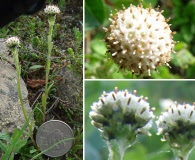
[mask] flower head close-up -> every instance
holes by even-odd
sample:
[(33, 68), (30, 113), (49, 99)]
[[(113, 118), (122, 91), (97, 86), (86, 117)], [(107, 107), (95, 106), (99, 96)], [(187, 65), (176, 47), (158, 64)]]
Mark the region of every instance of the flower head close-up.
[(169, 144), (175, 153), (177, 157), (177, 159), (186, 160), (188, 159), (189, 154), (194, 147), (195, 143), (195, 129), (194, 131), (195, 125), (195, 105), (185, 104), (182, 105), (175, 102), (175, 104), (170, 105), (166, 110), (166, 111), (161, 114), (156, 122), (158, 129), (158, 135), (163, 135), (162, 141), (168, 141)]
[(166, 22), (170, 21), (162, 15), (163, 11), (159, 11), (159, 8), (155, 9), (150, 8), (144, 9), (141, 3), (138, 7), (131, 4), (128, 8), (123, 7), (123, 10), (115, 12), (116, 14), (111, 13), (109, 19), (111, 23), (108, 28), (104, 28), (106, 35), (105, 41), (107, 45), (107, 54), (111, 54), (110, 55), (114, 62), (118, 65), (120, 69), (124, 69), (136, 74), (141, 75), (147, 73), (150, 77), (152, 69), (157, 71), (157, 66), (165, 65), (169, 66), (168, 62), (169, 62), (171, 58), (170, 56), (173, 51), (174, 46), (173, 35), (175, 33), (170, 30), (170, 25)]
[(152, 119), (154, 118), (153, 111), (154, 108), (150, 108), (149, 103), (146, 101), (147, 97), (143, 99), (143, 96), (137, 97), (136, 92), (130, 93), (126, 90), (120, 92), (116, 86), (114, 91), (108, 93), (104, 92), (100, 97), (98, 102), (94, 102), (91, 107), (92, 111), (90, 111), (89, 115), (91, 119), (91, 123), (98, 128), (101, 133), (102, 138), (107, 141), (110, 152), (110, 157), (113, 157), (113, 152), (116, 153), (116, 149), (112, 152), (112, 149), (117, 147), (120, 155), (123, 155), (126, 149), (134, 144), (136, 140), (137, 134), (144, 134), (150, 136), (149, 129), (152, 125)]

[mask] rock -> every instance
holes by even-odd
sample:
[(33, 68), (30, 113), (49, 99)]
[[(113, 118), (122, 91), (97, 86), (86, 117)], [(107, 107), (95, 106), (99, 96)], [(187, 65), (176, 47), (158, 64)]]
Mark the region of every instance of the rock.
[[(16, 128), (20, 128), (24, 125), (25, 121), (20, 103), (18, 96), (16, 80), (16, 70), (7, 62), (13, 62), (13, 61), (12, 57), (8, 56), (8, 52), (5, 47), (1, 40), (0, 42), (0, 50), (1, 48), (0, 55), (0, 132), (2, 132), (13, 133), (13, 132)], [(24, 104), (27, 111), (27, 115), (28, 115), (33, 112), (29, 105), (28, 98), (28, 92), (25, 84), (23, 80), (21, 78), (20, 84), (21, 82), (21, 88), (23, 99)]]
[(58, 69), (57, 73), (61, 76), (61, 80), (56, 83), (57, 94), (60, 99), (65, 103), (66, 107), (71, 108), (81, 107), (82, 106), (82, 102), (81, 97), (83, 97), (82, 95), (83, 87), (82, 76), (76, 73), (70, 69), (66, 66), (62, 67), (63, 68)]

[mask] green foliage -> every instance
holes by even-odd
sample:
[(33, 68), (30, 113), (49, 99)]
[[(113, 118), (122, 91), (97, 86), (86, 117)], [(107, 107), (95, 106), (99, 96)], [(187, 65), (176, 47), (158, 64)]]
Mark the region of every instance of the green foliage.
[(81, 47), (83, 40), (83, 36), (82, 31), (79, 31), (79, 29), (75, 27), (74, 26), (73, 30), (75, 37), (75, 51), (76, 53), (80, 53), (81, 55), (82, 51), (79, 50), (83, 47)]
[(71, 63), (69, 67), (71, 69), (77, 73), (81, 73), (82, 72), (83, 60), (83, 51), (82, 47), (83, 37), (82, 30), (81, 32), (78, 28), (74, 27), (73, 30), (73, 31), (75, 38), (74, 51), (73, 48), (68, 48), (67, 51), (69, 55), (69, 60), (70, 58)]
[(31, 117), (31, 114), (21, 129), (15, 129), (11, 137), (10, 136), (10, 135), (6, 133), (2, 133), (1, 131), (0, 136), (0, 147), (3, 152), (3, 154), (1, 158), (3, 160), (13, 160), (14, 158), (15, 153), (20, 153), (21, 148), (25, 146), (27, 142), (27, 140), (26, 138), (22, 138), (20, 137), (25, 136), (25, 130), (28, 125), (29, 121)]
[[(133, 76), (133, 78), (159, 78), (163, 79), (180, 78), (178, 79), (187, 78), (195, 78), (194, 72), (195, 64), (194, 58), (195, 54), (195, 45), (194, 47), (195, 39), (195, 19), (193, 15), (195, 14), (195, 5), (194, 1), (170, 0), (165, 1), (153, 0), (145, 0), (142, 2), (144, 7), (149, 7), (150, 5), (154, 8), (160, 5), (160, 9), (162, 9), (166, 12), (163, 13), (166, 18), (171, 17), (170, 24), (172, 23), (171, 30), (177, 32), (174, 36), (174, 41), (180, 41), (176, 43), (175, 48), (176, 54), (172, 54), (172, 58), (170, 64), (171, 68), (167, 67), (169, 66), (158, 67), (159, 73), (153, 72), (151, 77), (145, 76)], [(86, 48), (85, 67), (86, 71), (85, 74), (86, 78), (94, 78), (107, 79), (109, 78), (113, 79), (120, 78), (125, 79), (123, 78), (132, 79), (132, 74), (127, 71), (119, 71), (118, 66), (115, 65), (113, 61), (109, 59), (106, 54), (106, 44), (102, 41), (106, 35), (101, 27), (108, 26), (109, 22), (109, 12), (111, 11), (116, 12), (115, 9), (122, 10), (122, 4), (127, 7), (131, 4), (137, 5), (142, 1), (132, 0), (120, 0), (98, 1), (94, 1), (86, 0), (85, 11), (85, 31), (87, 36), (86, 41)]]
[(92, 1), (90, 0), (86, 0), (85, 3), (85, 15), (86, 19), (89, 19), (86, 21), (85, 28), (86, 30), (96, 28), (94, 27), (98, 27), (104, 22), (105, 16), (105, 11), (103, 3), (103, 0), (96, 0)]

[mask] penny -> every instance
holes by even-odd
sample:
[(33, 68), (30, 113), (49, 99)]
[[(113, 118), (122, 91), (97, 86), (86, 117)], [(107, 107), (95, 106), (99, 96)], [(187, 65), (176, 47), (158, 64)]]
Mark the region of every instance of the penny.
[(44, 154), (51, 157), (57, 157), (61, 156), (65, 154), (71, 149), (73, 142), (73, 138), (74, 138), (72, 130), (67, 124), (61, 121), (57, 120), (51, 120), (42, 124), (38, 129), (36, 136), (36, 142), (41, 151), (43, 151), (47, 150)]

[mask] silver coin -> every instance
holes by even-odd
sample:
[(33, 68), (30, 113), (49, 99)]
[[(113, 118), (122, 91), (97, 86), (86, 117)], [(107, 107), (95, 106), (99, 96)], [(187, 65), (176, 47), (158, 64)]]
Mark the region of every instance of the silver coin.
[[(36, 136), (36, 142), (41, 151), (47, 150), (46, 152), (44, 154), (51, 157), (58, 157), (63, 155), (68, 152), (71, 148), (73, 143), (73, 138), (74, 136), (72, 131), (70, 127), (65, 123), (61, 121), (57, 120), (51, 120), (42, 124), (38, 129)], [(50, 149), (48, 150), (46, 149)]]

